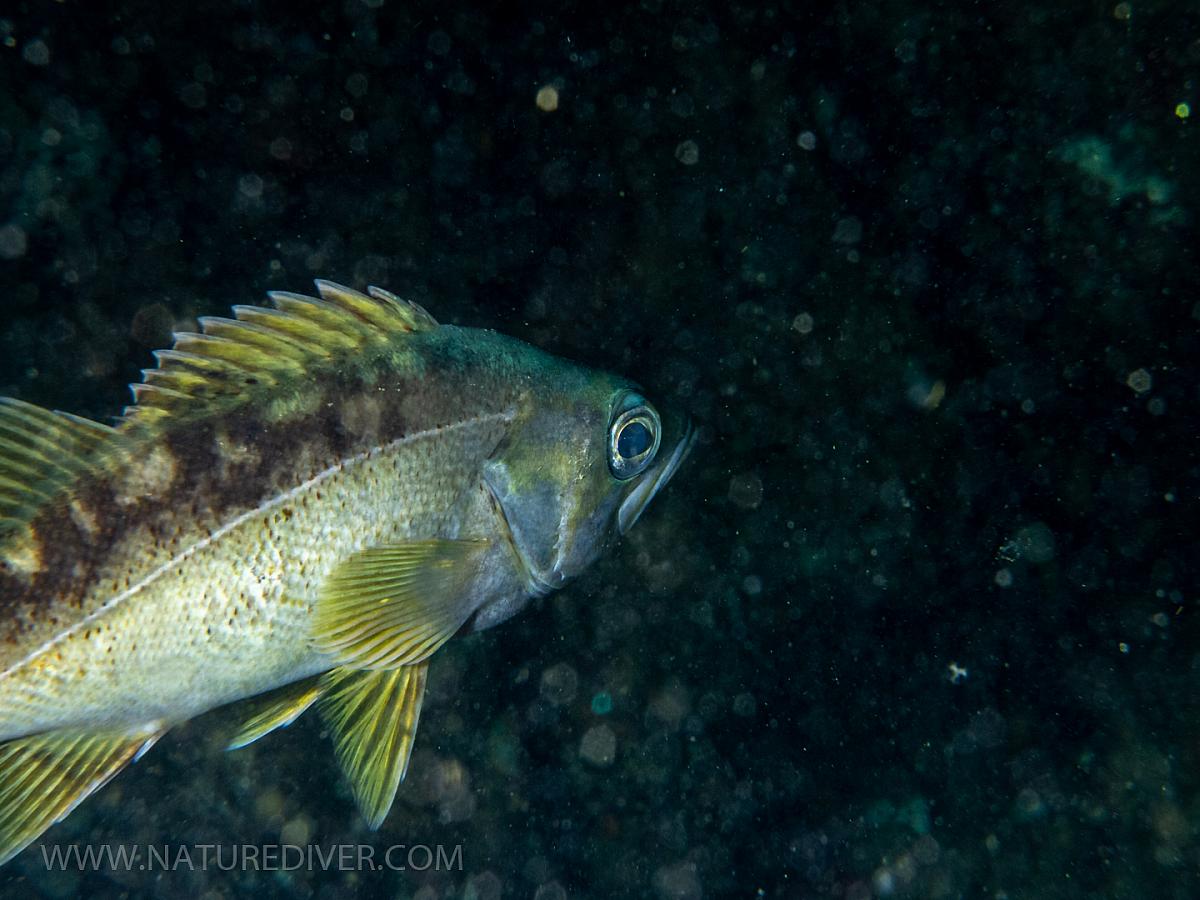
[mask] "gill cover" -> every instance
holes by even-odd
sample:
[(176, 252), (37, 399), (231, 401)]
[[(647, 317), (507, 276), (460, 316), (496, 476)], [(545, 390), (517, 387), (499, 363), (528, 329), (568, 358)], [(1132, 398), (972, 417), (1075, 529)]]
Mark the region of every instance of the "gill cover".
[(533, 588), (540, 592), (555, 588), (590, 564), (617, 535), (625, 533), (677, 468), (690, 443), (691, 427), (682, 421), (673, 429), (666, 428), (656, 408), (629, 384), (599, 377), (588, 389), (557, 404), (541, 395), (537, 407), (519, 421), (495, 456), (485, 465), (484, 479)]

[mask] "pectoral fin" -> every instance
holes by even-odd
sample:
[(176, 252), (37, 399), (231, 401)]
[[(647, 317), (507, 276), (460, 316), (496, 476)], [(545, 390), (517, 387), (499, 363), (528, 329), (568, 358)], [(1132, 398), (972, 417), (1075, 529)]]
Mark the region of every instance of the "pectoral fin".
[(313, 677), (288, 685), (260, 698), (250, 701), (251, 707), (248, 716), (226, 746), (228, 750), (238, 749), (248, 745), (276, 729), (289, 725), (312, 705), (323, 691), (319, 677)]
[(0, 865), (13, 857), (52, 825), (61, 820), (81, 802), (149, 748), (163, 733), (161, 726), (155, 724), (141, 729), (100, 732), (73, 730), (53, 731), (13, 740), (0, 745)]
[(336, 568), (320, 592), (314, 613), (313, 636), (317, 648), (336, 657), (339, 663), (355, 669), (388, 669), (423, 661), (460, 628), (473, 611), (465, 588), (476, 572), (487, 541), (433, 539), (376, 547), (354, 554)]
[(338, 667), (321, 678), (324, 691), (318, 706), (332, 733), (336, 755), (351, 784), (357, 804), (372, 829), (378, 828), (390, 809), (397, 789), (406, 772), (416, 730), (425, 688), (428, 662), (393, 669), (356, 671)]

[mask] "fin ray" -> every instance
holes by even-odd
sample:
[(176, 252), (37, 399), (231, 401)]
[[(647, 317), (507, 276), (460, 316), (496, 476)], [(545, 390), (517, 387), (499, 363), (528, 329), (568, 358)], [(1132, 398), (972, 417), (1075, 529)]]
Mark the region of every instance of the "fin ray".
[(325, 691), (317, 704), (332, 734), (337, 758), (351, 785), (357, 804), (372, 830), (378, 828), (390, 809), (399, 785), (405, 777), (421, 710), (426, 683), (428, 662), (387, 670), (358, 671), (340, 667), (321, 677)]
[(119, 434), (115, 429), (80, 417), (44, 409), (14, 398), (0, 398), (0, 554), (43, 507), (111, 451), (120, 445)]
[(465, 590), (469, 578), (475, 573), (487, 541), (433, 539), (370, 548), (353, 555), (337, 567), (321, 589), (313, 616), (313, 638), (317, 648), (336, 657), (340, 664), (362, 669), (387, 668), (415, 663), (429, 656), (461, 627), (473, 610)]
[(286, 378), (300, 378), (317, 367), (334, 367), (340, 360), (392, 341), (396, 335), (432, 329), (438, 324), (425, 310), (377, 288), (366, 294), (320, 279), (316, 284), (321, 299), (283, 292), (268, 293), (276, 308), (234, 305), (234, 318), (202, 317), (199, 321), (201, 332), (177, 332), (172, 350), (156, 352), (158, 367), (143, 374), (145, 387), (134, 385), (135, 404), (125, 410), (125, 422), (151, 425), (167, 417), (200, 414), (236, 405), (256, 392)]
[(155, 723), (136, 729), (105, 732), (88, 732), (76, 730), (52, 731), (0, 743), (0, 864), (8, 861), (150, 747), (165, 731), (161, 725)]
[(245, 719), (227, 745), (228, 751), (244, 747), (277, 729), (290, 725), (318, 699), (325, 689), (318, 677), (312, 677), (288, 685), (269, 694), (261, 700), (250, 701), (253, 706), (253, 713)]

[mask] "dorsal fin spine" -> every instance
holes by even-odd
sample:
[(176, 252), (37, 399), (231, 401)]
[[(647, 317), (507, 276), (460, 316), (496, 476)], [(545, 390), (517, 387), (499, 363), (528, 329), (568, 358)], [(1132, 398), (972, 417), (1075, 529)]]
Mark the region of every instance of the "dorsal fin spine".
[(238, 321), (269, 329), (277, 333), (284, 335), (301, 344), (323, 341), (333, 350), (346, 350), (359, 346), (359, 339), (352, 335), (336, 329), (324, 328), (314, 321), (290, 314), (280, 309), (240, 305), (232, 308)]
[(283, 353), (298, 360), (306, 359), (312, 356), (315, 348), (311, 346), (305, 347), (277, 330), (252, 323), (221, 317), (202, 317), (199, 321), (205, 335), (210, 335), (254, 346), (269, 353)]
[(38, 510), (94, 467), (128, 464), (162, 426), (181, 416), (203, 415), (232, 408), (277, 386), (284, 378), (300, 379), (337, 365), (342, 358), (370, 366), (381, 349), (404, 334), (436, 328), (438, 323), (419, 305), (407, 302), (380, 288), (369, 288), (366, 294), (325, 280), (315, 282), (320, 298), (283, 292), (269, 294), (276, 307), (235, 306), (234, 318), (208, 317), (200, 319), (201, 332), (178, 332), (172, 349), (155, 352), (157, 367), (143, 372), (143, 382), (131, 386), (135, 399), (115, 428), (69, 414), (51, 411), (17, 400), (0, 397), (0, 554), (11, 535), (31, 520)]
[[(151, 425), (163, 420), (163, 412), (173, 416), (210, 411), (213, 404), (236, 405), (287, 378), (303, 378), (320, 369), (332, 367), (343, 355), (359, 361), (363, 352), (387, 345), (399, 335), (435, 328), (438, 324), (425, 310), (377, 287), (365, 294), (329, 281), (316, 281), (319, 298), (285, 292), (270, 292), (275, 309), (241, 305), (233, 307), (234, 318), (204, 317), (199, 320), (201, 331), (177, 333), (173, 350), (156, 353), (158, 368), (145, 372), (143, 383), (151, 389), (135, 389), (137, 404), (126, 410), (126, 430), (136, 423)], [(138, 408), (157, 410), (145, 415)]]

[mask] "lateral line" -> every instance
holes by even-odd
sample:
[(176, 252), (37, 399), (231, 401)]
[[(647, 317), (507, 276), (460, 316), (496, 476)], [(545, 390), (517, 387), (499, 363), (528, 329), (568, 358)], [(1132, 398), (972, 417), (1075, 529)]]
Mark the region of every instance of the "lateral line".
[(94, 622), (138, 593), (184, 561), (212, 544), (245, 522), (275, 507), (283, 504), (339, 472), (397, 447), (429, 437), (492, 420), (512, 419), (510, 412), (485, 415), (444, 426), (415, 432), (380, 446), (367, 449), (337, 462), (298, 485), (235, 517), (204, 538), (191, 545), (135, 583), (110, 599), (92, 612), (55, 636), (0, 673), (1, 682), (45, 652)]

